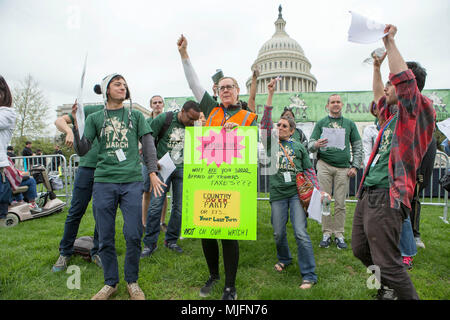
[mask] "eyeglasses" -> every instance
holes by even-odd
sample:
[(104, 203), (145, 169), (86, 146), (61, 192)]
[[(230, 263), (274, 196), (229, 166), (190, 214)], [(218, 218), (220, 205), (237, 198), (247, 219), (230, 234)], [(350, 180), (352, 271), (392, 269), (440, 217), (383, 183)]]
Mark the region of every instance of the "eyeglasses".
[(288, 128), (289, 128), (289, 125), (284, 124), (280, 123), (277, 123), (277, 127)]
[(222, 92), (226, 90), (230, 90), (234, 88), (236, 88), (236, 86), (234, 85), (227, 85), (225, 86), (221, 86), (218, 88), (220, 92)]

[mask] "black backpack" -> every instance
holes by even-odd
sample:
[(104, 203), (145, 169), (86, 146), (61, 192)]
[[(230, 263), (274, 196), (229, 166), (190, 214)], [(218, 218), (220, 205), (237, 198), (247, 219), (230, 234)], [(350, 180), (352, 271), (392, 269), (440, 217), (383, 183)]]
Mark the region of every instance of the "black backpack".
[(87, 261), (91, 261), (91, 249), (93, 248), (94, 244), (94, 238), (91, 236), (83, 236), (75, 240), (73, 248), (74, 254), (79, 255), (85, 260)]
[(163, 126), (160, 131), (158, 135), (155, 139), (155, 147), (157, 147), (157, 145), (162, 138), (164, 134), (168, 129), (169, 128), (173, 118), (173, 112), (171, 111), (167, 112), (166, 113), (166, 118)]

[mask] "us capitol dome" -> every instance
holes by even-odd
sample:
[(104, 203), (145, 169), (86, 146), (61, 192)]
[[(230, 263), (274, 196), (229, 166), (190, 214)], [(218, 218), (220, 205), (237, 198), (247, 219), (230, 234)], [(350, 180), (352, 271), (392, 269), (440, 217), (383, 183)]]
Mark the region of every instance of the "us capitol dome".
[[(277, 86), (275, 92), (313, 92), (316, 90), (317, 80), (310, 72), (311, 64), (306, 57), (302, 48), (295, 40), (289, 37), (285, 30), (286, 21), (282, 17), (282, 9), (280, 4), (278, 18), (275, 22), (275, 32), (270, 40), (265, 42), (259, 51), (258, 56), (253, 65), (257, 65), (260, 71), (260, 75), (257, 80), (257, 94), (262, 94), (267, 93), (267, 85), (271, 79), (281, 75), (283, 80), (277, 82)], [(251, 77), (246, 81), (247, 92), (250, 92)]]

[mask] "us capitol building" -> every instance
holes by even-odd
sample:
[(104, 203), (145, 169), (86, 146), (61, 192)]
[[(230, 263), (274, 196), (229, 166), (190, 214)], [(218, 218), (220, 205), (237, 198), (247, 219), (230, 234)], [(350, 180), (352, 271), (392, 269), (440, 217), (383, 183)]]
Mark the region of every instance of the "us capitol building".
[[(277, 86), (275, 92), (315, 92), (317, 83), (316, 77), (310, 73), (311, 64), (307, 58), (301, 46), (285, 32), (286, 21), (282, 18), (282, 9), (280, 4), (278, 18), (275, 22), (275, 32), (270, 40), (265, 42), (259, 51), (258, 56), (253, 65), (259, 66), (260, 74), (257, 80), (257, 94), (263, 94), (267, 93), (267, 85), (271, 79), (281, 75), (281, 81), (277, 81)], [(251, 77), (246, 81), (247, 92), (250, 92)]]

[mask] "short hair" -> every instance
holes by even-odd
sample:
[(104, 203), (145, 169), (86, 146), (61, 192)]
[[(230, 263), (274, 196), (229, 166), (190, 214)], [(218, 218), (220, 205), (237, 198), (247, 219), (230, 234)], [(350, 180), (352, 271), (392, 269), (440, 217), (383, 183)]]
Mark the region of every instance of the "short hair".
[(155, 95), (151, 97), (150, 102), (150, 107), (152, 104), (152, 100), (156, 97), (160, 97), (162, 100), (164, 105), (165, 103), (164, 102), (164, 98), (162, 96), (158, 95)]
[(284, 115), (288, 112), (292, 113), (292, 114), (295, 120), (295, 115), (293, 109), (293, 108), (286, 106), (283, 111), (281, 115), (281, 117), (286, 116)]
[(286, 116), (282, 116), (280, 119), (280, 120), (284, 120), (288, 121), (289, 125), (291, 129), (295, 129), (296, 128), (296, 124), (294, 120), (290, 117)]
[(419, 62), (412, 61), (405, 62), (410, 70), (411, 69), (415, 76), (417, 84), (417, 86), (420, 92), (422, 91), (425, 85), (426, 78), (427, 74), (426, 69), (421, 66)]
[[(336, 94), (331, 94), (328, 98), (327, 102), (327, 106), (330, 102), (330, 98), (334, 96), (339, 96), (341, 99), (342, 100), (342, 97), (338, 94), (334, 93)], [(340, 102), (342, 103), (342, 101)]]
[(32, 144), (32, 142), (28, 141), (27, 142), (26, 140), (25, 145)]
[(41, 149), (37, 149), (36, 152), (41, 152), (42, 150)]
[(8, 85), (3, 77), (3, 76), (0, 75), (0, 106), (11, 107), (12, 103), (12, 97), (11, 92)]
[(13, 146), (8, 146), (7, 148), (8, 152), (10, 150), (14, 150)]
[(201, 112), (201, 110), (198, 103), (194, 101), (190, 100), (189, 100), (185, 102), (182, 108), (185, 112), (187, 112), (192, 109), (197, 112)]
[(218, 83), (223, 80), (226, 79), (231, 79), (236, 87), (237, 88), (239, 89), (239, 86), (237, 80), (235, 78), (227, 76), (220, 78), (218, 82)]

